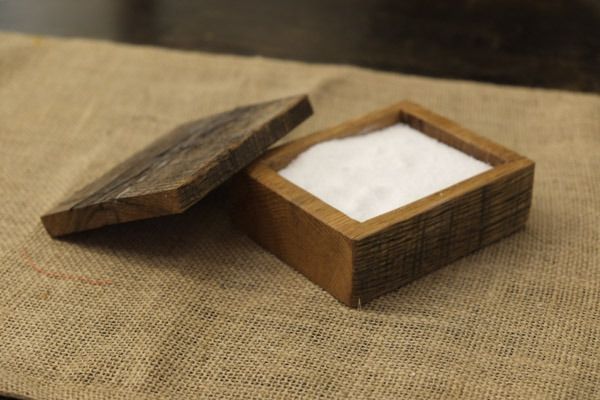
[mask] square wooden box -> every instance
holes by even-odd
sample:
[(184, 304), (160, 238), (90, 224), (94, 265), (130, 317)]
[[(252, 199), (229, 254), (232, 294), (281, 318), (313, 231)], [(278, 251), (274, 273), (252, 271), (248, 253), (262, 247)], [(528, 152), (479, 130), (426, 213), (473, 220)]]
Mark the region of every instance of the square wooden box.
[[(392, 106), (275, 148), (256, 161), (236, 177), (233, 187), (234, 200), (233, 215), (235, 223), (259, 244), (296, 269), (346, 305), (356, 307), (523, 228), (531, 205), (534, 170), (534, 164), (531, 160), (479, 136), (456, 124), (413, 103), (401, 102)], [(492, 169), (407, 205), (361, 223), (356, 221), (285, 179), (277, 172), (312, 145), (329, 139), (362, 134), (394, 124), (405, 123), (422, 132), (491, 165)]]

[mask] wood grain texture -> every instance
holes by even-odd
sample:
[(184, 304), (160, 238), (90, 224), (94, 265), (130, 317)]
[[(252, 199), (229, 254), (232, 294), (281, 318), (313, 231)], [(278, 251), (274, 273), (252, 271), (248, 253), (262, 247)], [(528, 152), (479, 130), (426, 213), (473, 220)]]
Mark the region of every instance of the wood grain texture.
[(63, 201), (42, 217), (43, 225), (53, 237), (112, 224), (183, 212), (202, 198), (210, 191), (257, 158), (271, 145), (312, 114), (312, 108), (306, 95), (287, 98), (243, 107), (188, 123), (177, 128)]
[(193, 50), (263, 56), (322, 63), (349, 64), (411, 74), (529, 86), (600, 92), (600, 39), (600, 2), (592, 0), (563, 0), (545, 1), (499, 0), (477, 1), (470, 0), (440, 1), (407, 0), (401, 1), (379, 0), (305, 0), (300, 2), (269, 0), (250, 2), (243, 0), (181, 0), (89, 0), (85, 1), (63, 0), (44, 1), (34, 0), (2, 0), (0, 4), (0, 30), (80, 37), (90, 37), (124, 42)]
[[(451, 121), (410, 102), (402, 102), (392, 106), (273, 149), (238, 175), (235, 179), (233, 216), (238, 225), (261, 245), (292, 266), (347, 305), (358, 306), (521, 229), (525, 223), (530, 209), (533, 185), (534, 162), (500, 145), (481, 137)], [(311, 145), (334, 138), (361, 134), (399, 122), (406, 123), (430, 136), (492, 165), (492, 169), (407, 205), (360, 223), (283, 178), (277, 172)]]
[(291, 198), (286, 194), (284, 189), (280, 192), (272, 189), (278, 181), (276, 172), (260, 165), (253, 171), (253, 176), (237, 177), (232, 184), (235, 202), (233, 209), (233, 217), (247, 234), (273, 253), (301, 272), (312, 281), (322, 287), (343, 302), (350, 303), (352, 290), (352, 241), (340, 233), (328, 223), (318, 218), (318, 212), (313, 214), (304, 210), (306, 197)]

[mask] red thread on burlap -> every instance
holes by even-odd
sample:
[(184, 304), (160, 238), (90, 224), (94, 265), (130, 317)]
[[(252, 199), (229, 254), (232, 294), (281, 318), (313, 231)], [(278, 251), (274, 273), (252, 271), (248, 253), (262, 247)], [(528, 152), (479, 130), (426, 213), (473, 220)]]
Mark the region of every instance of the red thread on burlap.
[(25, 264), (31, 268), (38, 273), (42, 275), (46, 276), (50, 278), (62, 280), (75, 281), (84, 283), (92, 285), (100, 286), (111, 285), (113, 281), (105, 280), (95, 279), (83, 276), (67, 274), (53, 271), (48, 271), (40, 267), (28, 253), (25, 248), (22, 248), (20, 252), (21, 257)]

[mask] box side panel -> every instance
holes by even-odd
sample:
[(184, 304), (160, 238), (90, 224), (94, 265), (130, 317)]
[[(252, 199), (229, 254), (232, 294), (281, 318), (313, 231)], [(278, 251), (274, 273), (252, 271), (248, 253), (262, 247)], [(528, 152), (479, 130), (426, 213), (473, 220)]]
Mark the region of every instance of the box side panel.
[(393, 225), (356, 242), (355, 249), (353, 284), (354, 301), (364, 303), (441, 267), (480, 248), (520, 230), (526, 222), (531, 204), (534, 166), (530, 164), (521, 169), (423, 213)]
[(240, 173), (234, 180), (232, 186), (233, 203), (232, 216), (234, 223), (264, 248), (297, 270), (345, 304), (350, 305), (352, 284), (352, 258), (351, 243), (342, 234), (313, 217), (291, 201), (281, 196), (266, 185), (245, 173)]

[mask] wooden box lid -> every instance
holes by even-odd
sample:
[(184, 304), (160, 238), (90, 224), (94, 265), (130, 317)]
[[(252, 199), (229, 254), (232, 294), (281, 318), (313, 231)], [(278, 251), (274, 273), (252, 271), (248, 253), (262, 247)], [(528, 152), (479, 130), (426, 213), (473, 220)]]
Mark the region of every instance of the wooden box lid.
[(42, 222), (51, 236), (59, 236), (114, 224), (183, 212), (211, 191), (266, 151), (268, 147), (286, 134), (312, 114), (312, 108), (307, 96), (302, 95), (246, 106), (181, 125), (86, 186), (69, 196), (42, 217)]

